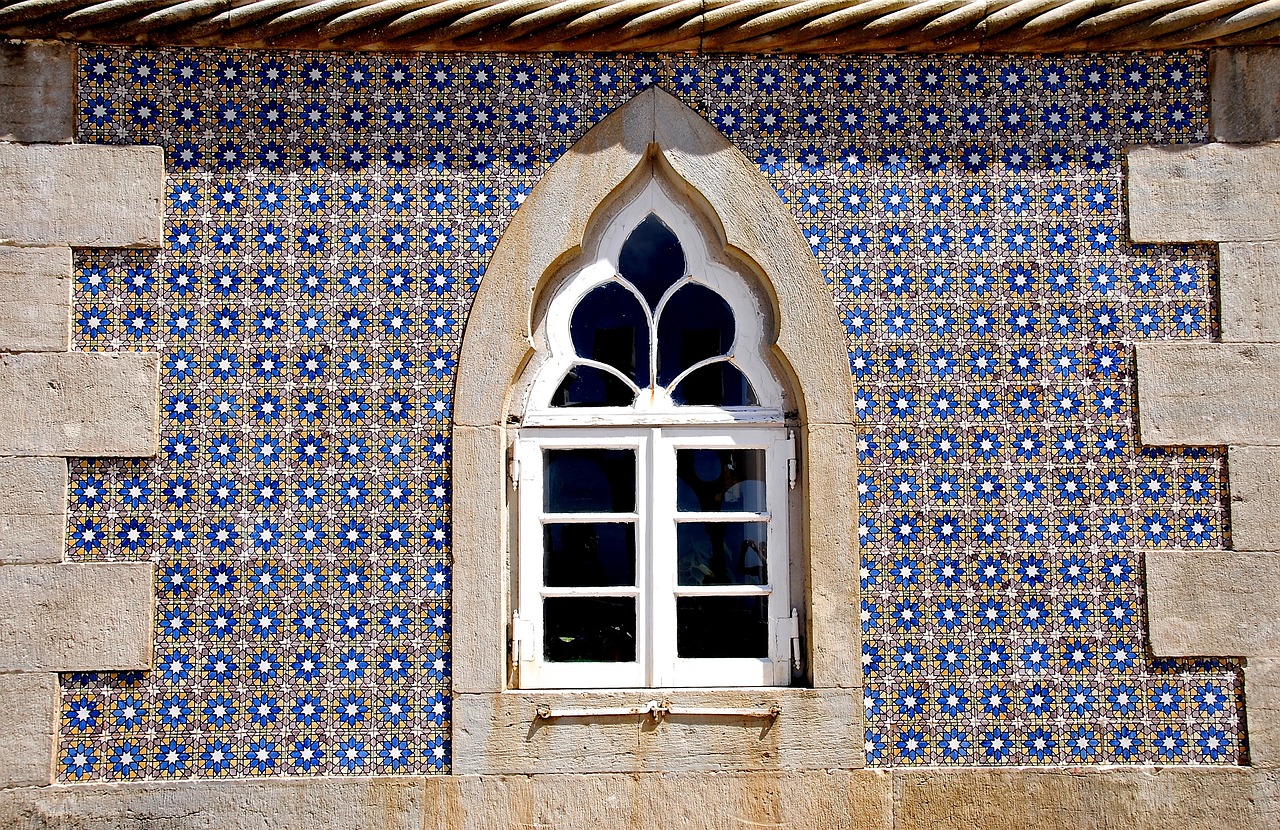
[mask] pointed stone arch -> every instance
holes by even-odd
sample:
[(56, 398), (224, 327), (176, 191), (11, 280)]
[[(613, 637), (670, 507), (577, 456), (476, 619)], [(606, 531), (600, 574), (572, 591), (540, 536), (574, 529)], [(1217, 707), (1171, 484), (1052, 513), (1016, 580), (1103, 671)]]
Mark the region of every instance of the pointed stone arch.
[[(517, 407), (517, 380), (536, 353), (535, 308), (542, 286), (582, 249), (594, 217), (647, 165), (654, 165), (696, 205), (726, 252), (755, 272), (773, 315), (772, 353), (793, 395), (799, 441), (801, 503), (797, 528), (802, 553), (807, 687), (721, 692), (728, 705), (747, 705), (764, 695), (793, 711), (795, 728), (784, 718), (742, 754), (746, 768), (849, 767), (863, 764), (854, 393), (844, 330), (809, 244), (773, 188), (750, 161), (704, 119), (669, 93), (653, 88), (640, 93), (589, 130), (544, 175), (509, 223), (482, 279), (463, 334), (454, 400), (453, 523), (454, 771), (459, 772), (558, 772), (554, 745), (538, 747), (531, 694), (508, 689), (510, 561), (509, 424)], [(596, 753), (594, 772), (627, 766), (619, 753)], [(799, 724), (806, 711), (825, 722), (822, 730)], [(581, 753), (569, 753), (577, 771), (584, 771)], [(618, 741), (635, 740), (624, 723)], [(594, 725), (593, 741), (610, 731)]]

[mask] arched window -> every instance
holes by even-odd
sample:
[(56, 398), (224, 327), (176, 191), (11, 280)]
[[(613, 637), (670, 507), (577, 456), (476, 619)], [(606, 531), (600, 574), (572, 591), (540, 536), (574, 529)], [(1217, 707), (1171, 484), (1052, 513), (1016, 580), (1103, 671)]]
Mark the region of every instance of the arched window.
[(791, 678), (792, 605), (789, 590), (788, 505), (794, 452), (785, 422), (783, 390), (767, 359), (768, 314), (746, 276), (710, 247), (693, 215), (652, 176), (607, 222), (592, 253), (572, 265), (552, 291), (540, 329), (548, 356), (535, 367), (516, 443), (518, 504), (516, 620), (517, 683), (523, 688), (602, 688), (788, 685)]
[[(466, 773), (613, 772), (655, 769), (835, 768), (862, 765), (863, 730), (857, 537), (855, 409), (844, 330), (806, 238), (759, 170), (697, 113), (658, 88), (647, 89), (601, 120), (547, 170), (502, 234), (469, 313), (459, 357), (453, 421), (453, 771)], [(548, 600), (584, 600), (549, 621), (543, 614)], [(681, 601), (687, 647), (681, 657)]]

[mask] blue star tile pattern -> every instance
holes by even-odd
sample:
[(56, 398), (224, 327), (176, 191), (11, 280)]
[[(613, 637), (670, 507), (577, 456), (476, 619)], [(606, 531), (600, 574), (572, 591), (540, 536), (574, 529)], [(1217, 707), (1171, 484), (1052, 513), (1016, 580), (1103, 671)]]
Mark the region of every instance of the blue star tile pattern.
[(862, 432), (860, 482), (867, 751), (872, 764), (1238, 763), (1243, 754), (1239, 666), (1227, 661), (1154, 661), (1145, 650), (1140, 550), (1158, 546), (1221, 548), (1226, 542), (1221, 453), (1142, 449), (1135, 433), (1130, 345), (1135, 339), (1212, 337), (1216, 272), (1210, 248), (1130, 245), (1124, 224), (1122, 157), (1126, 144), (1205, 141), (1208, 132), (1204, 54), (966, 57), (372, 55), (111, 49), (81, 52), (79, 130), (83, 142), (162, 145), (167, 157), (166, 245), (159, 252), (82, 250), (76, 254), (75, 348), (157, 350), (163, 355), (161, 452), (156, 459), (79, 461), (72, 464), (69, 556), (76, 560), (144, 559), (157, 563), (156, 669), (148, 673), (65, 675), (58, 774), (62, 781), (234, 776), (444, 773), (450, 769), (450, 415), (458, 345), (473, 293), (502, 229), (544, 171), (594, 123), (643, 88), (659, 83), (696, 108), (757, 164), (795, 215), (824, 270), (846, 329)]

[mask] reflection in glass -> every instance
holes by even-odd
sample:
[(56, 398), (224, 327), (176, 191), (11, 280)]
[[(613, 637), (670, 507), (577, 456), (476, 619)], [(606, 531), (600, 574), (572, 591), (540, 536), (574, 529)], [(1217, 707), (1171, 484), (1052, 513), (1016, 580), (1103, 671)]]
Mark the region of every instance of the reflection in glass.
[(635, 399), (636, 392), (619, 378), (604, 370), (597, 367), (578, 364), (571, 367), (551, 398), (551, 407), (631, 406)]
[(733, 597), (677, 597), (677, 655), (682, 658), (766, 658), (768, 654), (768, 598), (763, 596)]
[(636, 455), (633, 449), (613, 449), (592, 448), (586, 449), (544, 450), (545, 475), (544, 510), (549, 513), (616, 512), (634, 512), (636, 503)]
[(630, 235), (623, 245), (619, 257), (619, 273), (636, 287), (649, 303), (655, 309), (664, 292), (685, 274), (685, 259), (677, 237), (663, 222), (651, 213)]
[(648, 325), (647, 317), (634, 294), (617, 282), (611, 282), (596, 287), (580, 300), (574, 311), (571, 324), (571, 332), (576, 355), (612, 366), (631, 379), (641, 388), (648, 385), (649, 364)]
[(716, 292), (704, 286), (690, 283), (679, 289), (666, 304), (658, 321), (658, 342), (657, 369), (659, 385), (668, 386), (680, 373), (699, 362), (711, 358), (726, 355), (733, 343), (735, 327), (732, 311), (726, 301)]
[(636, 658), (636, 614), (635, 599), (631, 597), (562, 597), (544, 599), (544, 659), (550, 662), (634, 662)]
[(672, 393), (672, 399), (676, 405), (717, 406), (721, 407), (758, 406), (758, 400), (749, 382), (739, 369), (726, 361), (719, 361), (696, 370), (683, 379)]
[(551, 587), (593, 587), (634, 586), (636, 556), (634, 532), (634, 524), (590, 522), (583, 523), (550, 524), (544, 525), (544, 585)]
[(679, 584), (687, 586), (736, 584), (741, 585), (762, 585), (768, 583), (767, 566), (767, 524), (762, 522), (745, 523), (731, 522), (682, 522), (677, 525), (677, 560)]
[(749, 512), (762, 513), (766, 511), (765, 488), (765, 451), (761, 449), (679, 449), (677, 453), (677, 510), (684, 512)]

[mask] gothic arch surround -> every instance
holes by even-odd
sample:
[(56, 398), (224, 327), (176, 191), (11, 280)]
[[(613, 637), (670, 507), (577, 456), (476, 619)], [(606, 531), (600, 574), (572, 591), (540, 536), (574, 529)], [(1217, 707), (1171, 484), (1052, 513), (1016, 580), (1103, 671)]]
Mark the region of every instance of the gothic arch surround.
[[(635, 770), (637, 750), (654, 769), (823, 768), (863, 765), (854, 398), (843, 329), (817, 263), (789, 212), (752, 163), (698, 114), (662, 90), (650, 89), (638, 95), (593, 127), (549, 169), (514, 216), (495, 251), (474, 301), (462, 341), (455, 394), (453, 527), (454, 763), (455, 772), (543, 772)], [(634, 720), (550, 725), (539, 722), (535, 708), (557, 694), (571, 695), (576, 705), (626, 705), (654, 696), (654, 690), (558, 693), (515, 691), (508, 680), (511, 606), (510, 446), (527, 391), (518, 383), (546, 354), (538, 329), (540, 301), (555, 278), (589, 246), (593, 228), (637, 181), (659, 179), (698, 214), (709, 242), (753, 276), (769, 322), (768, 350), (784, 387), (798, 439), (799, 462), (795, 535), (801, 573), (805, 652), (803, 685), (771, 689), (669, 690), (671, 702), (688, 706), (780, 705), (783, 713), (770, 728), (697, 717), (638, 731)], [(660, 735), (665, 730), (681, 730), (683, 741), (720, 742), (725, 748), (702, 756)], [(564, 750), (590, 739), (591, 758)]]

